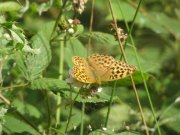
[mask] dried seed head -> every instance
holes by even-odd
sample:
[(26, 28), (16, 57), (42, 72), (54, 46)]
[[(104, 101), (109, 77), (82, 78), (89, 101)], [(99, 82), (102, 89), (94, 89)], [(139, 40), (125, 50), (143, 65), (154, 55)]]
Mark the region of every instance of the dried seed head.
[(114, 24), (111, 24), (110, 27), (110, 31), (114, 33), (113, 34), (115, 37), (117, 41), (118, 37), (123, 45), (124, 44), (127, 38), (127, 34), (123, 32), (125, 31), (121, 28), (117, 28), (117, 32), (116, 33), (116, 28)]
[(86, 4), (88, 0), (73, 0), (74, 9), (77, 13), (82, 14), (85, 8), (85, 4)]

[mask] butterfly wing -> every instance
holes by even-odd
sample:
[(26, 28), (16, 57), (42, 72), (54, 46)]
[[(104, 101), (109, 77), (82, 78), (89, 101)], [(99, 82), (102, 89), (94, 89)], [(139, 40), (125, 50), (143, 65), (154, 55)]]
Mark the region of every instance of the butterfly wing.
[(101, 79), (100, 77), (106, 73), (109, 69), (111, 65), (115, 62), (115, 60), (112, 56), (104, 55), (96, 54), (94, 54), (90, 56), (87, 58), (88, 63), (95, 73), (96, 77)]
[(115, 61), (110, 67), (110, 69), (106, 72), (107, 73), (101, 76), (103, 82), (104, 81), (109, 81), (118, 80), (126, 77), (129, 76), (136, 71), (136, 68), (133, 66), (124, 62), (120, 61)]
[(86, 83), (95, 83), (96, 81), (93, 73), (88, 65), (88, 64), (85, 59), (78, 56), (74, 56), (72, 59), (73, 62), (75, 66), (72, 68), (72, 72), (71, 73), (74, 78), (81, 82)]

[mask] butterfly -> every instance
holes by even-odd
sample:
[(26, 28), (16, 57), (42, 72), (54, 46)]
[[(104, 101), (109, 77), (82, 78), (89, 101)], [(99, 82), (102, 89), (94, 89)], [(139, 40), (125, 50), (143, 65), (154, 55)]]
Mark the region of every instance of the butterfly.
[(86, 83), (96, 83), (101, 84), (101, 82), (108, 81), (112, 81), (121, 79), (125, 77), (129, 76), (136, 71), (136, 68), (132, 65), (126, 63), (122, 61), (118, 61), (113, 58), (112, 56), (99, 54), (93, 54), (86, 58), (83, 58), (78, 56), (74, 56), (73, 55), (72, 60), (75, 66), (72, 69), (71, 73), (72, 77), (81, 82)]

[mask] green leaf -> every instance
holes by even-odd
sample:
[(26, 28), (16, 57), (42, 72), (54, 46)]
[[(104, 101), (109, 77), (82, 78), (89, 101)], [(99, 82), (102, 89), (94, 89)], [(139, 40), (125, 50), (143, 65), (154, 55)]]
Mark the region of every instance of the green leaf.
[(73, 36), (77, 36), (83, 33), (84, 29), (83, 25), (79, 25), (81, 24), (78, 25), (74, 28), (76, 28), (75, 34), (74, 32)]
[(131, 132), (125, 131), (127, 132), (123, 132), (118, 135), (143, 135), (141, 133), (135, 132)]
[(19, 53), (17, 57), (17, 63), (19, 67), (24, 74), (26, 79), (29, 80), (33, 80), (40, 77), (42, 73), (46, 68), (50, 62), (51, 60), (51, 53), (50, 46), (49, 42), (51, 37), (51, 33), (54, 25), (54, 22), (50, 22), (41, 27), (41, 28), (35, 36), (33, 36), (31, 40), (32, 44), (31, 43), (32, 48), (30, 52), (29, 51), (24, 53), (20, 52)]
[[(73, 99), (76, 97), (79, 91), (79, 89), (73, 88), (75, 89), (70, 89), (70, 87), (65, 81), (57, 79), (45, 78), (40, 78), (42, 79), (37, 79), (32, 81), (29, 87), (34, 90), (49, 90), (55, 92), (60, 92), (62, 97), (70, 98), (70, 92), (72, 92), (72, 95)], [(85, 95), (80, 95), (79, 93), (79, 95), (76, 99), (75, 101), (80, 102), (85, 102), (94, 103), (101, 102), (105, 102), (109, 101), (110, 97), (110, 96), (102, 92), (100, 92), (93, 96), (89, 97), (85, 97)]]
[(180, 19), (180, 9), (176, 8), (175, 7), (175, 12), (178, 18)]
[(17, 112), (18, 110), (21, 114), (26, 115), (32, 116), (38, 119), (39, 117), (40, 119), (41, 114), (39, 110), (34, 106), (32, 106), (32, 105), (21, 101), (17, 99), (15, 99), (12, 104), (17, 107)]
[[(68, 130), (69, 131), (73, 129), (75, 128), (73, 127), (78, 127), (81, 123), (81, 110), (78, 109), (74, 107), (72, 109), (72, 113), (69, 125)], [(69, 116), (70, 106), (69, 107), (65, 106), (63, 106), (61, 107), (62, 113), (61, 111), (62, 117), (63, 117), (65, 121), (62, 120), (61, 123), (61, 131), (65, 131), (66, 126), (67, 124), (67, 120)], [(84, 122), (88, 121), (89, 120), (89, 116), (85, 114), (84, 115)]]
[(80, 36), (89, 39), (87, 38), (91, 38), (92, 40), (96, 40), (95, 41), (104, 45), (109, 46), (118, 45), (118, 43), (115, 39), (113, 35), (107, 33), (101, 32), (93, 32), (89, 33), (85, 33)]
[(180, 36), (180, 28), (178, 27), (180, 22), (179, 20), (172, 18), (168, 17), (166, 14), (157, 12), (152, 12), (146, 15), (142, 15), (137, 17), (136, 22), (136, 23), (141, 26), (139, 27), (144, 27), (148, 28), (152, 30), (158, 34), (161, 33), (168, 34), (170, 33), (176, 36), (176, 38), (179, 38)]
[[(112, 1), (112, 5), (114, 13), (118, 20), (120, 20), (120, 21), (124, 19), (122, 15), (120, 14), (122, 14), (120, 10), (120, 6), (121, 7), (123, 14), (126, 20), (127, 21), (129, 22), (130, 20), (131, 22), (135, 14), (136, 9), (132, 6), (126, 2), (121, 0), (122, 1)], [(112, 20), (112, 14), (109, 12), (108, 16), (105, 18), (109, 21)]]
[(27, 132), (32, 134), (33, 135), (39, 135), (40, 133), (38, 132), (28, 124), (21, 120), (20, 120), (13, 116), (9, 114), (5, 116), (5, 122), (3, 126), (3, 130), (7, 133), (11, 132), (9, 133), (13, 134), (11, 133), (20, 133)]
[(176, 106), (173, 106), (173, 104), (163, 112), (163, 115), (162, 115), (159, 123), (162, 125), (165, 125), (169, 128), (173, 130), (179, 134), (180, 134), (180, 127), (179, 129), (180, 121), (180, 112), (179, 114), (180, 110), (179, 108), (180, 102), (177, 102)]
[[(123, 125), (124, 121), (125, 123), (129, 121), (131, 117), (130, 111), (134, 111), (128, 106), (123, 104), (119, 105), (114, 105), (111, 107), (111, 111), (109, 116), (108, 125), (108, 129), (116, 129), (116, 130), (120, 129), (124, 127)], [(95, 126), (93, 127), (100, 127), (98, 126), (104, 124), (106, 115), (107, 115), (107, 109), (109, 108), (105, 107), (95, 112), (91, 115), (91, 124)]]
[(37, 79), (32, 81), (30, 85), (30, 88), (34, 90), (45, 90), (56, 91), (60, 91), (69, 89), (69, 87), (65, 81), (57, 79), (45, 78), (40, 78), (42, 79)]
[(145, 27), (150, 29), (159, 34), (160, 33), (168, 34), (169, 33), (165, 27), (162, 27), (164, 26), (160, 24), (162, 23), (158, 23), (160, 22), (155, 19), (152, 19), (152, 17), (150, 17), (155, 15), (152, 13), (147, 14), (149, 15), (143, 15), (139, 16), (141, 15), (137, 16), (137, 18), (135, 22), (138, 24), (136, 25), (138, 25), (142, 28), (144, 28)]
[(25, 36), (24, 33), (23, 29), (22, 29), (14, 24), (15, 23), (9, 22), (4, 22), (6, 23), (1, 23), (0, 25), (2, 29), (1, 28), (2, 32), (2, 35), (0, 35), (0, 41), (1, 39), (0, 44), (1, 42), (0, 51), (1, 55), (8, 55), (13, 54), (19, 50), (22, 50), (24, 46), (26, 46), (28, 43), (28, 41), (27, 41)]
[(67, 41), (65, 51), (65, 60), (70, 68), (71, 67), (73, 66), (72, 61), (72, 57), (77, 55), (78, 56), (86, 57), (87, 55), (87, 51), (83, 45), (79, 40), (75, 38), (71, 38), (71, 39)]
[(17, 2), (9, 1), (7, 2), (1, 2), (0, 5), (0, 12), (7, 12), (18, 11), (21, 7)]
[(180, 30), (179, 23), (180, 25), (180, 20), (169, 17), (165, 14), (163, 13), (157, 13), (159, 14), (155, 14), (157, 15), (155, 16), (157, 20), (157, 22), (160, 22), (162, 26), (166, 28), (169, 32), (175, 35), (178, 40), (180, 37)]

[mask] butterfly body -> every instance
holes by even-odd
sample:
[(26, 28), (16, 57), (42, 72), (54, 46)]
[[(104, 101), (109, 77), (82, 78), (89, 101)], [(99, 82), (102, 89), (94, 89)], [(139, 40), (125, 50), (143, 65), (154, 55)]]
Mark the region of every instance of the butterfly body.
[(115, 60), (112, 56), (96, 54), (94, 54), (85, 59), (78, 56), (74, 56), (72, 59), (73, 62), (75, 66), (73, 68), (71, 73), (74, 78), (81, 82), (86, 83), (96, 83), (101, 84), (101, 82), (106, 81), (112, 81), (116, 80), (121, 79), (132, 74), (136, 69), (135, 67), (124, 62)]

